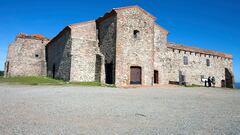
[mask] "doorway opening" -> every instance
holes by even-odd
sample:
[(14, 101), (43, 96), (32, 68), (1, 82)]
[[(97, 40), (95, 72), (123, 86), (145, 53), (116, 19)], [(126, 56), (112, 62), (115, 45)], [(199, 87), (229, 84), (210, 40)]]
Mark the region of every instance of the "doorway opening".
[(106, 65), (105, 63), (105, 68), (106, 82), (108, 84), (113, 84), (113, 63), (107, 63)]
[(142, 68), (137, 66), (133, 66), (131, 67), (130, 68), (130, 84), (142, 84), (141, 73), (142, 75), (141, 71), (142, 73), (141, 69)]
[(54, 63), (52, 69), (52, 78), (55, 78), (55, 72), (56, 68)]
[(159, 72), (156, 70), (154, 70), (154, 84), (159, 84)]
[(225, 69), (225, 87), (229, 88), (233, 88), (233, 76), (231, 72), (226, 68)]

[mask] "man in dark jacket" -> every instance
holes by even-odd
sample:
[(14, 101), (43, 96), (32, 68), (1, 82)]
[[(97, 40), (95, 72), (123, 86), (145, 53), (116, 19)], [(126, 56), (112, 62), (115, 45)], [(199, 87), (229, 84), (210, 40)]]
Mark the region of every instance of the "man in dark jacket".
[(209, 77), (208, 80), (208, 87), (211, 87), (211, 77)]
[(215, 77), (212, 77), (212, 81), (211, 79), (213, 86), (214, 87), (215, 87), (216, 81), (215, 82)]

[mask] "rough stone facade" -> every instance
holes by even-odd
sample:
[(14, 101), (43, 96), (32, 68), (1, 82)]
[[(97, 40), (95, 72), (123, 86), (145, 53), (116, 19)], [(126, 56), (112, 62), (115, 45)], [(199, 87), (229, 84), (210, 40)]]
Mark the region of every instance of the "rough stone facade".
[(50, 77), (60, 79), (67, 81), (70, 79), (71, 61), (71, 46), (72, 42), (71, 37), (70, 30), (67, 26), (58, 36), (58, 37), (51, 40), (46, 47), (46, 53), (47, 53), (46, 57), (47, 65), (47, 75)]
[[(220, 87), (222, 86), (233, 87), (234, 79), (232, 65), (232, 56), (228, 54), (171, 43), (167, 41), (168, 32), (155, 22), (156, 18), (136, 5), (131, 7), (117, 8), (97, 19), (92, 21), (75, 24), (70, 25), (66, 27), (46, 45), (47, 76), (74, 82), (81, 82), (98, 81), (103, 83), (114, 84), (118, 87), (127, 87), (132, 85), (137, 86), (149, 86), (173, 83), (186, 83), (189, 85), (193, 84), (200, 85), (204, 84), (203, 80), (209, 77), (215, 77), (216, 81), (216, 86)], [(8, 60), (12, 57), (12, 47), (10, 44)]]
[(147, 13), (143, 13), (141, 9), (137, 8), (128, 8), (123, 10), (119, 9), (116, 10), (117, 14), (117, 31), (116, 64), (116, 86), (124, 86), (129, 85), (130, 79), (130, 68), (135, 66), (141, 68), (141, 85), (152, 85), (152, 78), (154, 67), (154, 23), (155, 19), (148, 14)]
[(18, 36), (17, 34), (15, 41), (9, 45), (7, 57), (5, 64), (5, 77), (26, 76), (44, 76), (46, 75), (46, 71), (45, 50), (45, 46), (49, 41), (48, 39), (38, 34), (33, 35), (19, 34)]

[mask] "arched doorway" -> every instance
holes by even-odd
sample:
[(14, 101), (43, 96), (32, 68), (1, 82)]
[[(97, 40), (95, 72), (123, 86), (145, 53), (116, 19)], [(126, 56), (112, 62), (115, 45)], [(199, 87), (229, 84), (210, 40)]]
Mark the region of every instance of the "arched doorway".
[(132, 66), (131, 68), (130, 66), (130, 84), (142, 84), (141, 73), (142, 75), (141, 71), (141, 67), (136, 66)]
[(229, 88), (233, 88), (233, 76), (231, 72), (226, 68), (225, 69), (225, 87)]

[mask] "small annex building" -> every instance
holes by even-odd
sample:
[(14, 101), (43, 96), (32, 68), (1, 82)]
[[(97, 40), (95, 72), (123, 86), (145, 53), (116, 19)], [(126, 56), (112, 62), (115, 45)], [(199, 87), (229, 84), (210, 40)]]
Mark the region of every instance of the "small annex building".
[(5, 64), (5, 71), (4, 75), (5, 77), (26, 76), (46, 76), (46, 63), (45, 46), (49, 41), (49, 39), (39, 34), (28, 35), (26, 34), (21, 33), (16, 36), (15, 41), (10, 44), (8, 48), (8, 52)]

